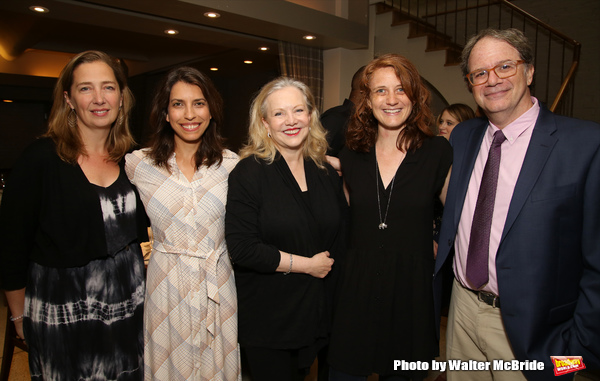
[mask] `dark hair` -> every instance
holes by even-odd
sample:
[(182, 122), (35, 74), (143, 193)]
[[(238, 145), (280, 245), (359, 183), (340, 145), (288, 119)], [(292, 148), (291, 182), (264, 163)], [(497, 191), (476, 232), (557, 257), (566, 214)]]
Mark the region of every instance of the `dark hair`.
[(363, 70), (360, 86), (361, 94), (353, 115), (349, 122), (346, 138), (346, 144), (350, 149), (361, 152), (367, 152), (376, 142), (378, 131), (378, 122), (373, 115), (373, 111), (369, 105), (370, 91), (369, 82), (374, 72), (379, 69), (390, 67), (394, 69), (397, 76), (401, 83), (405, 93), (412, 103), (412, 111), (405, 123), (405, 127), (400, 131), (397, 142), (397, 147), (402, 151), (413, 151), (420, 147), (425, 138), (435, 135), (429, 127), (433, 119), (430, 107), (430, 93), (425, 86), (415, 66), (405, 57), (395, 54), (386, 54), (371, 61)]
[(122, 105), (107, 138), (106, 147), (111, 161), (118, 162), (133, 145), (134, 141), (129, 128), (129, 115), (134, 103), (134, 97), (127, 85), (127, 77), (123, 69), (121, 62), (100, 51), (85, 51), (74, 56), (62, 70), (54, 88), (53, 97), (53, 102), (48, 123), (48, 130), (45, 135), (51, 138), (55, 143), (58, 156), (64, 161), (75, 165), (79, 156), (86, 154), (84, 146), (78, 128), (69, 127), (69, 116), (72, 111), (64, 96), (65, 92), (70, 95), (74, 72), (80, 65), (86, 63), (103, 62), (111, 68), (116, 79), (122, 98)]
[(509, 44), (519, 52), (520, 59), (524, 61), (524, 67), (534, 66), (534, 53), (527, 38), (522, 31), (514, 28), (504, 29), (505, 30), (489, 28), (481, 31), (476, 35), (472, 36), (467, 42), (461, 54), (461, 70), (463, 75), (463, 79), (467, 82), (470, 90), (471, 86), (466, 76), (470, 71), (468, 63), (472, 50), (477, 43), (484, 38), (488, 37), (503, 41)]
[(223, 157), (224, 141), (217, 129), (222, 125), (223, 117), (223, 101), (221, 96), (210, 79), (198, 70), (191, 67), (179, 67), (168, 72), (161, 83), (153, 100), (150, 118), (150, 126), (154, 132), (150, 144), (149, 156), (157, 166), (165, 168), (170, 171), (168, 161), (175, 150), (174, 130), (166, 119), (168, 114), (168, 107), (172, 88), (176, 83), (181, 82), (198, 86), (206, 99), (210, 113), (212, 118), (208, 127), (202, 136), (201, 141), (195, 156), (196, 170), (202, 165), (210, 166), (214, 164), (221, 164)]

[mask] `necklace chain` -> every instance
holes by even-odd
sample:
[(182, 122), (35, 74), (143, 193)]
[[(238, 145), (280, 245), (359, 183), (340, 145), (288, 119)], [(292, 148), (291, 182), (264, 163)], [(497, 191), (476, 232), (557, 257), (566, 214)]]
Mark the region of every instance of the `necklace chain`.
[(391, 201), (391, 197), (393, 190), (395, 174), (391, 181), (390, 187), (390, 191), (388, 196), (388, 200), (384, 217), (382, 220), (381, 211), (380, 199), (379, 182), (379, 177), (380, 177), (377, 159), (376, 157), (376, 176), (377, 196), (378, 206), (379, 218), (379, 222), (378, 228), (381, 230), (385, 229), (389, 226), (386, 223), (389, 207)]

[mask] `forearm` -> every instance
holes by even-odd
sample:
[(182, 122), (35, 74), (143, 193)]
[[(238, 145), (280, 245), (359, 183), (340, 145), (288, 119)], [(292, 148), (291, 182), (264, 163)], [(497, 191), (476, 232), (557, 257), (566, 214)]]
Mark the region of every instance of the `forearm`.
[(301, 273), (308, 274), (312, 266), (311, 262), (312, 258), (302, 256), (288, 253), (280, 251), (280, 261), (279, 265), (276, 270), (276, 272), (282, 272), (286, 273), (290, 272), (295, 273)]
[(331, 270), (334, 260), (332, 259), (327, 251), (316, 254), (312, 257), (306, 257), (292, 254), (280, 251), (280, 260), (279, 265), (276, 270), (278, 272), (282, 272), (285, 274), (292, 273), (307, 274), (314, 277), (321, 278), (325, 277)]

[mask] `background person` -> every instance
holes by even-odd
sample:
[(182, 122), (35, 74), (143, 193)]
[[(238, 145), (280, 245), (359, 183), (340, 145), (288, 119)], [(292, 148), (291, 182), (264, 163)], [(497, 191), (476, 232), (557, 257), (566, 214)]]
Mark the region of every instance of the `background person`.
[(455, 103), (447, 106), (444, 108), (438, 117), (436, 123), (438, 127), (439, 131), (439, 135), (449, 139), (451, 133), (454, 128), (459, 123), (466, 120), (470, 119), (475, 118), (475, 113), (472, 108), (464, 104), (459, 103)]
[(430, 95), (413, 64), (404, 57), (391, 53), (372, 60), (366, 67), (359, 82), (362, 96), (348, 128), (346, 146), (340, 156), (344, 180), (349, 192), (351, 224), (347, 258), (343, 268), (337, 297), (329, 356), (332, 380), (364, 380), (372, 373), (378, 373), (380, 380), (422, 379), (428, 372), (404, 372), (393, 368), (393, 360), (418, 361), (432, 361), (438, 350), (435, 334), (431, 282), (434, 261), (431, 234), (434, 198), (441, 195), (452, 161), (451, 147), (445, 139), (435, 136), (430, 127), (433, 118), (429, 106)]
[(327, 155), (338, 157), (340, 152), (344, 146), (346, 137), (347, 126), (350, 119), (360, 98), (360, 89), (359, 89), (361, 74), (365, 67), (363, 66), (355, 72), (352, 78), (351, 85), (351, 91), (347, 99), (345, 99), (342, 105), (333, 107), (327, 110), (321, 115), (320, 120), (327, 133), (327, 139), (329, 147), (327, 151)]
[(31, 379), (73, 380), (94, 378), (128, 380), (142, 380), (143, 346), (144, 265), (139, 242), (147, 240), (146, 217), (135, 190), (129, 182), (122, 167), (122, 157), (133, 144), (128, 125), (128, 116), (134, 102), (120, 64), (101, 51), (87, 51), (74, 56), (61, 72), (54, 90), (54, 99), (46, 135), (29, 146), (14, 168), (4, 193), (0, 215), (0, 240), (3, 245), (0, 256), (0, 273), (18, 335), (27, 339)]
[[(475, 112), (467, 105), (459, 103), (455, 103), (445, 107), (437, 118), (436, 123), (439, 129), (439, 135), (449, 139), (452, 131), (460, 122), (471, 119), (475, 117)], [(437, 255), (437, 251), (439, 234), (443, 212), (443, 205), (438, 198), (435, 203), (434, 214), (434, 226), (433, 230), (434, 242), (434, 254)]]
[(145, 310), (145, 365), (146, 379), (159, 380), (219, 380), (228, 381), (241, 379), (240, 361), (237, 340), (237, 304), (234, 277), (224, 238), (224, 216), (229, 173), (238, 161), (237, 155), (224, 148), (218, 129), (223, 120), (223, 106), (221, 97), (208, 77), (191, 67), (181, 67), (171, 71), (165, 76), (153, 101), (150, 122), (154, 132), (150, 147), (127, 155), (126, 166), (128, 177), (137, 186), (151, 222), (154, 239), (147, 275), (147, 302)]
[(240, 345), (247, 358), (252, 380), (272, 381), (303, 380), (317, 353), (327, 343), (331, 309), (327, 287), (334, 260), (340, 253), (343, 240), (343, 212), (345, 204), (340, 178), (335, 170), (324, 161), (327, 144), (312, 94), (304, 83), (290, 78), (280, 77), (266, 84), (252, 102), (250, 114), (249, 141), (240, 154), (242, 160), (230, 175), (226, 222), (226, 237), (235, 269), (239, 308)]
[[(486, 29), (470, 39), (463, 50), (461, 67), (475, 100), (487, 118), (472, 119), (462, 123), (453, 131), (450, 141), (454, 147), (454, 165), (447, 194), (434, 279), (436, 302), (436, 316), (439, 316), (442, 282), (441, 269), (447, 261), (453, 261), (455, 278), (447, 326), (447, 359), (490, 361), (497, 359), (544, 362), (544, 371), (448, 372), (448, 380), (548, 380), (554, 377), (550, 356), (573, 355), (582, 356), (587, 369), (598, 369), (600, 365), (600, 247), (598, 237), (600, 226), (600, 127), (595, 123), (555, 115), (529, 93), (534, 73), (533, 52), (523, 32), (515, 29)], [(492, 201), (490, 214), (481, 213), (484, 198)]]

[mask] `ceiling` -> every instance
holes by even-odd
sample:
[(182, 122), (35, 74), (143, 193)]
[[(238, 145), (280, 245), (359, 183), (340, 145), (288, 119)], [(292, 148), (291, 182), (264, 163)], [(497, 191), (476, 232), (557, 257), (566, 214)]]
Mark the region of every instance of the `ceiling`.
[[(260, 67), (277, 65), (278, 40), (327, 49), (338, 47), (353, 49), (366, 47), (368, 42), (368, 0), (98, 0), (1, 0), (0, 5), (0, 85), (27, 78), (56, 78), (64, 65), (76, 53), (91, 49), (103, 50), (111, 55), (124, 59), (128, 66), (130, 75), (158, 72), (182, 63), (199, 65), (204, 68), (218, 67), (220, 72), (250, 72)], [(28, 7), (39, 4), (51, 11), (43, 14), (33, 12)], [(217, 11), (220, 18), (212, 19), (203, 16), (206, 11)], [(332, 14), (340, 11), (340, 3), (344, 8), (347, 17), (338, 17)], [(317, 35), (314, 41), (306, 41), (301, 37), (307, 34)], [(175, 35), (165, 35), (166, 29), (175, 29), (180, 32)], [(265, 52), (258, 50), (262, 46), (270, 48)], [(253, 64), (244, 64), (243, 60), (252, 60)]]

